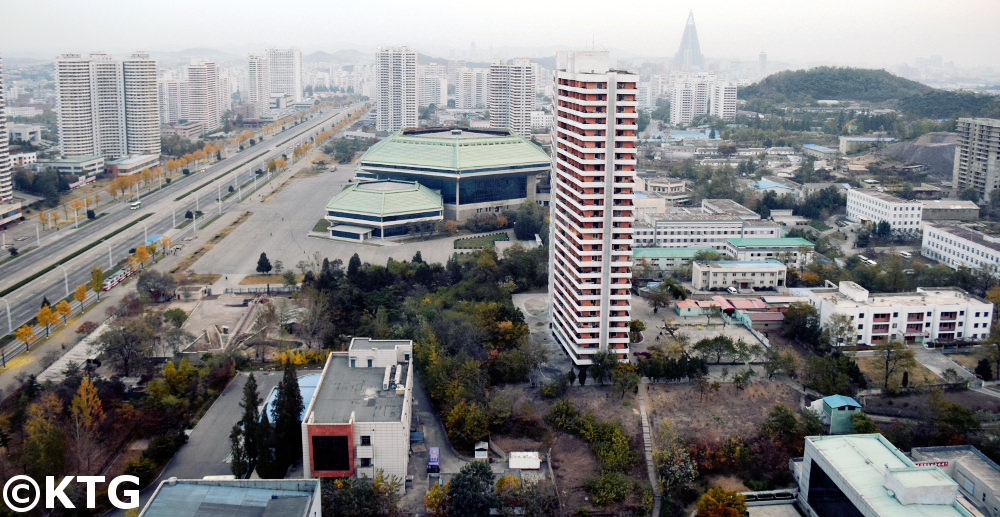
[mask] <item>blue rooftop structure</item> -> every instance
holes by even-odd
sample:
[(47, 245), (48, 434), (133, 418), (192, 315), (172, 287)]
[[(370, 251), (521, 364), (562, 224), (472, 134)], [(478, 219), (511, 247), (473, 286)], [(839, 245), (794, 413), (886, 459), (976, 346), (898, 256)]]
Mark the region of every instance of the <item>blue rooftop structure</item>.
[(824, 403), (833, 408), (850, 407), (861, 408), (861, 405), (857, 401), (850, 397), (839, 395), (830, 395), (822, 399)]
[(749, 185), (759, 190), (785, 190), (789, 193), (795, 193), (796, 190), (784, 184), (767, 179), (762, 179), (755, 182), (750, 182)]
[(315, 479), (261, 480), (239, 480), (235, 479), (219, 480), (181, 480), (170, 478), (162, 482), (141, 512), (139, 517), (319, 517), (321, 510), (320, 480)]
[(833, 153), (837, 152), (837, 150), (827, 147), (816, 144), (803, 144), (802, 148), (812, 150), (819, 152), (826, 153)]
[[(302, 375), (298, 379), (300, 393), (303, 401), (303, 410), (300, 416), (300, 421), (304, 418), (306, 410), (309, 406), (321, 377), (320, 373)], [(267, 412), (268, 418), (273, 420), (271, 416), (271, 412), (277, 395), (277, 389), (275, 388), (269, 393), (263, 410)]]

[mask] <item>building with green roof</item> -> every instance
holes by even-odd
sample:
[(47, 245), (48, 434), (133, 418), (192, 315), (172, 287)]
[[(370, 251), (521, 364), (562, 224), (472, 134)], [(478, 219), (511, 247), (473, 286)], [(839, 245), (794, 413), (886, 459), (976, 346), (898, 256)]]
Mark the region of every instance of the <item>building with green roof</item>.
[(432, 225), (443, 219), (443, 202), (439, 194), (414, 181), (374, 180), (349, 184), (327, 204), (325, 219), (331, 223), (329, 229), (331, 237), (355, 241), (364, 241), (374, 237), (379, 238), (405, 234), (412, 230)]
[(726, 239), (725, 253), (736, 260), (751, 261), (766, 260), (770, 259), (777, 260), (791, 267), (802, 267), (810, 261), (815, 247), (813, 243), (803, 238), (789, 238), (736, 238)]
[(372, 146), (359, 161), (356, 174), (360, 178), (418, 181), (422, 185), (441, 194), (445, 218), (463, 221), (479, 213), (489, 212), (496, 213), (515, 209), (526, 200), (537, 201), (538, 182), (548, 177), (551, 160), (547, 153), (535, 144), (504, 129), (433, 128), (403, 129)]
[(633, 271), (641, 267), (640, 264), (647, 264), (662, 277), (664, 273), (680, 267), (690, 265), (699, 252), (717, 252), (711, 247), (676, 248), (672, 247), (645, 247), (645, 248), (632, 248)]

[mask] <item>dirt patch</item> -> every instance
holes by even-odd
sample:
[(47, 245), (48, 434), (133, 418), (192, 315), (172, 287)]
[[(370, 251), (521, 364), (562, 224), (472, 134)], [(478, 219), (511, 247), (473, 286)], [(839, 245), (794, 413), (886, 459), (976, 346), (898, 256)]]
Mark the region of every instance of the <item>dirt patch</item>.
[(219, 242), (252, 216), (252, 212), (246, 211), (235, 220), (210, 239), (210, 241), (204, 244), (177, 264), (174, 268), (170, 270), (171, 275), (180, 272), (185, 271), (190, 267), (215, 246)]
[(662, 420), (668, 419), (676, 432), (681, 435), (696, 435), (710, 430), (721, 436), (736, 435), (746, 436), (754, 432), (765, 419), (775, 404), (781, 403), (796, 411), (801, 405), (800, 395), (782, 382), (754, 382), (742, 391), (737, 391), (732, 384), (724, 383), (718, 393), (706, 394), (703, 398), (692, 386), (685, 384), (652, 384), (648, 386), (650, 413), (650, 421), (654, 437)]
[[(978, 365), (979, 360), (985, 358), (989, 355), (986, 347), (976, 347), (965, 353), (946, 354), (946, 356), (952, 359), (964, 367), (973, 372)], [(991, 361), (991, 368), (994, 366)]]
[[(884, 361), (877, 357), (854, 357), (857, 364), (873, 386), (881, 386), (883, 382), (883, 377)], [(913, 367), (909, 368), (908, 381), (908, 386), (918, 386), (930, 384), (937, 384), (943, 381), (936, 374), (918, 362)], [(897, 371), (890, 377), (889, 386), (899, 386), (902, 379), (903, 371)]]
[[(927, 393), (917, 394), (897, 397), (877, 396), (864, 397), (864, 410), (869, 413), (913, 418), (924, 418), (929, 412), (927, 403), (929, 397)], [(995, 414), (1000, 414), (1000, 399), (992, 396), (974, 391), (954, 391), (942, 393), (945, 399), (974, 411), (983, 411)]]
[(222, 276), (221, 274), (205, 273), (196, 274), (191, 272), (183, 273), (174, 274), (173, 277), (179, 286), (190, 285), (212, 285)]
[(589, 446), (586, 442), (576, 437), (560, 433), (553, 444), (551, 459), (560, 499), (565, 510), (569, 513), (581, 507), (590, 505), (587, 499), (589, 495), (584, 487), (585, 481), (599, 472), (599, 467), (595, 455), (590, 451)]
[(735, 476), (729, 476), (715, 475), (717, 476), (712, 476), (707, 479), (707, 486), (717, 486), (729, 491), (736, 491), (741, 492), (749, 490), (739, 478)]

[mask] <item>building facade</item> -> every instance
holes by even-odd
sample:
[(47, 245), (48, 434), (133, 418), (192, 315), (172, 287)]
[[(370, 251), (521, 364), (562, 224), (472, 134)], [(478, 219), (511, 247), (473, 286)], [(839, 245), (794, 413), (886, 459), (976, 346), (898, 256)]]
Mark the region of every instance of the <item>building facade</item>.
[(250, 107), (250, 118), (258, 119), (267, 117), (270, 98), (270, 90), (269, 67), (267, 56), (266, 54), (249, 54), (248, 59), (248, 84), (246, 101)]
[(272, 48), (266, 50), (270, 95), (278, 94), (291, 97), (294, 102), (301, 102), (303, 98), (302, 75), (302, 60), (300, 50), (296, 48), (280, 49)]
[(379, 47), (376, 51), (376, 95), (375, 99), (376, 121), (376, 129), (380, 131), (395, 132), (405, 128), (418, 127), (417, 53), (406, 47)]
[[(720, 252), (726, 251), (726, 240), (733, 238), (779, 238), (783, 233), (781, 227), (775, 223), (761, 220), (758, 214), (728, 199), (717, 200), (703, 200), (700, 207), (677, 207), (668, 209), (667, 213), (654, 215), (637, 222), (634, 234), (635, 245), (646, 247), (709, 247)], [(676, 187), (668, 186), (664, 189), (670, 190)]]
[(953, 170), (953, 185), (957, 192), (969, 189), (975, 190), (983, 200), (989, 201), (1000, 187), (1000, 119), (972, 118), (960, 118), (957, 122), (955, 130), (959, 136), (955, 151)]
[(531, 134), (531, 113), (534, 105), (535, 93), (535, 83), (534, 68), (529, 59), (521, 58), (510, 62), (496, 61), (490, 66), (488, 101), (489, 99), (490, 127), (494, 128), (509, 129), (522, 137), (529, 138)]
[(180, 78), (170, 77), (159, 79), (157, 83), (160, 111), (160, 122), (163, 124), (175, 124), (182, 120), (189, 120), (189, 92), (187, 80)]
[(590, 364), (593, 353), (612, 350), (621, 359), (628, 358), (633, 230), (635, 215), (633, 206), (635, 178), (637, 126), (637, 75), (611, 69), (608, 52), (560, 52), (557, 57), (553, 130), (550, 271), (550, 325), (554, 336), (576, 365)]
[(443, 109), (447, 107), (448, 87), (447, 79), (445, 77), (422, 75), (419, 78), (419, 83), (418, 87), (419, 93), (418, 107), (425, 107), (433, 105)]
[(489, 81), (490, 73), (489, 69), (483, 68), (463, 68), (456, 71), (455, 96), (455, 108), (464, 110), (483, 109), (488, 107), (489, 95)]
[(124, 106), (127, 150), (129, 154), (150, 155), (159, 155), (161, 151), (161, 140), (157, 80), (157, 63), (145, 52), (137, 52), (122, 61), (124, 88)]
[(777, 260), (792, 267), (801, 268), (811, 261), (814, 248), (814, 243), (802, 238), (731, 238), (726, 240), (725, 248), (723, 252), (735, 260), (751, 261), (768, 260)]
[(785, 286), (787, 266), (775, 260), (764, 260), (762, 261), (697, 261), (692, 263), (692, 283), (694, 288), (701, 290), (712, 290), (733, 287), (737, 289), (776, 289)]
[(406, 479), (409, 459), (409, 444), (412, 413), (412, 340), (374, 340), (367, 338), (353, 338), (347, 352), (335, 352), (330, 354), (302, 421), (303, 459), (304, 477), (367, 477), (371, 480), (380, 471), (386, 475)]
[(989, 335), (992, 320), (993, 304), (981, 300), (957, 288), (918, 288), (914, 293), (894, 293), (872, 294), (854, 282), (842, 281), (837, 288), (814, 289), (809, 292), (810, 304), (816, 307), (820, 315), (821, 325), (825, 326), (836, 313), (850, 318), (856, 329), (856, 342), (860, 345), (875, 345), (893, 339), (898, 339), (906, 343), (946, 342), (983, 339)]
[(923, 204), (919, 201), (908, 201), (889, 194), (869, 189), (850, 189), (847, 194), (846, 213), (848, 219), (866, 224), (875, 225), (883, 221), (888, 222), (894, 232), (907, 233), (917, 233), (921, 228)]
[(443, 207), (441, 196), (416, 182), (408, 182), (388, 180), (356, 182), (348, 185), (327, 204), (325, 219), (330, 222), (329, 232), (332, 238), (354, 241), (364, 241), (373, 237), (379, 238), (405, 234), (429, 224), (432, 229), (435, 223), (443, 219)]
[(712, 86), (712, 90), (710, 102), (710, 115), (730, 122), (735, 120), (737, 97), (737, 89), (736, 85), (730, 84), (721, 84), (717, 83)]
[(972, 201), (951, 199), (938, 199), (936, 200), (925, 200), (921, 201), (922, 206), (921, 217), (922, 221), (974, 221), (979, 219), (980, 207)]
[(5, 113), (5, 91), (4, 87), (2, 59), (0, 59), (0, 228), (5, 228), (12, 225), (21, 220), (21, 204), (13, 199), (13, 170), (9, 154), (9, 147), (8, 132)]
[(188, 97), (189, 101), (188, 114), (188, 121), (201, 124), (204, 132), (212, 132), (221, 127), (221, 119), (222, 113), (220, 109), (219, 94), (219, 71), (217, 65), (209, 60), (200, 60), (188, 66)]
[(1000, 236), (985, 234), (962, 226), (943, 224), (926, 224), (924, 228), (921, 247), (921, 255), (937, 261), (954, 269), (964, 267), (975, 270), (984, 270), (996, 276), (1000, 276)]
[(698, 73), (696, 74), (677, 74), (672, 77), (670, 123), (676, 126), (690, 124), (696, 118), (709, 112), (709, 107), (712, 90), (716, 80), (715, 75), (707, 73)]

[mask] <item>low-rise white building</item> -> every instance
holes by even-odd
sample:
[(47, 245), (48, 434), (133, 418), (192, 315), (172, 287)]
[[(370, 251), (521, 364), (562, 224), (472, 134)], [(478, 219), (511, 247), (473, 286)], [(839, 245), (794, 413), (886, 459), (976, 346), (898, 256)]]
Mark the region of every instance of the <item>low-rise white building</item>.
[(726, 247), (726, 240), (734, 238), (777, 238), (782, 236), (782, 228), (773, 222), (761, 220), (758, 214), (731, 200), (725, 199), (707, 199), (702, 201), (701, 207), (673, 207), (661, 215), (648, 216), (637, 222), (633, 238), (636, 247), (710, 247), (718, 251), (724, 251)]
[(956, 288), (918, 288), (914, 293), (887, 293), (873, 294), (854, 282), (842, 281), (837, 288), (814, 289), (809, 292), (810, 304), (816, 307), (820, 315), (821, 325), (825, 326), (833, 315), (840, 314), (849, 317), (855, 326), (857, 343), (863, 345), (873, 345), (895, 338), (907, 343), (924, 343), (931, 341), (978, 340), (989, 335), (994, 305)]
[(692, 283), (694, 288), (701, 290), (723, 289), (729, 287), (740, 289), (774, 289), (785, 286), (787, 266), (775, 260), (765, 260), (763, 261), (697, 261), (692, 264)]
[(532, 131), (542, 131), (550, 129), (553, 123), (553, 114), (540, 110), (530, 111), (530, 122)]
[(912, 233), (919, 231), (921, 225), (923, 204), (919, 201), (908, 201), (889, 194), (869, 189), (850, 189), (847, 194), (846, 214), (848, 219), (866, 224), (877, 224), (884, 221), (889, 223), (893, 231), (897, 232)]
[(959, 225), (927, 224), (924, 228), (920, 255), (940, 262), (952, 268), (966, 267), (973, 269), (984, 269), (991, 272), (995, 276), (1000, 276), (1000, 236), (987, 235)]
[[(42, 143), (42, 129), (40, 125), (34, 124), (10, 124), (8, 127), (8, 134), (11, 141), (17, 140), (30, 143), (34, 145), (38, 145)], [(8, 116), (14, 116), (9, 113), (13, 108), (7, 107)]]
[(644, 181), (645, 184), (642, 190), (662, 195), (671, 205), (687, 203), (690, 199), (690, 191), (685, 180), (672, 178), (649, 178)]
[(407, 475), (412, 402), (413, 369), (412, 364), (412, 340), (373, 340), (369, 338), (353, 338), (347, 352), (335, 352), (330, 354), (302, 421), (303, 461), (304, 477), (374, 477), (378, 471), (404, 480)]
[(39, 170), (50, 168), (54, 169), (61, 174), (71, 174), (77, 176), (94, 176), (104, 173), (105, 165), (105, 161), (104, 156), (85, 156), (71, 157), (53, 160), (36, 161), (36, 168)]
[(726, 239), (723, 249), (724, 253), (736, 260), (746, 261), (777, 260), (793, 267), (802, 267), (810, 261), (815, 247), (813, 243), (803, 238), (786, 238), (782, 237), (762, 238), (748, 237), (750, 238), (732, 238)]
[(11, 166), (16, 167), (24, 167), (36, 163), (37, 159), (37, 152), (28, 152), (13, 154), (9, 155)]

